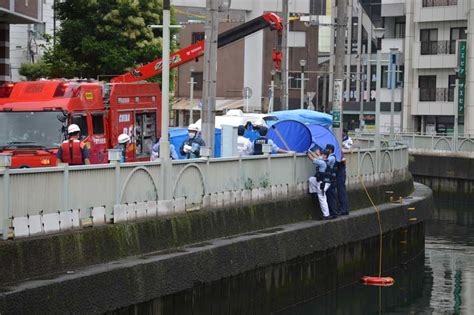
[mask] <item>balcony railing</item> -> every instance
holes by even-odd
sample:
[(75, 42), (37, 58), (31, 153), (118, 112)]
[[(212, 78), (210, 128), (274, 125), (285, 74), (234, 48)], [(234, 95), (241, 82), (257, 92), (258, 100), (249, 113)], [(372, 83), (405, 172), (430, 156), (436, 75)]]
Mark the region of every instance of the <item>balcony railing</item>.
[(454, 40), (445, 40), (443, 41), (422, 41), (421, 44), (420, 54), (423, 55), (436, 55), (451, 54), (455, 54), (456, 52), (456, 41)]
[(458, 1), (456, 0), (423, 0), (422, 3), (422, 7), (431, 7), (448, 6), (453, 6), (457, 5)]
[(450, 102), (454, 101), (454, 89), (452, 88), (429, 88), (425, 89), (421, 88), (419, 90), (419, 101), (422, 102)]

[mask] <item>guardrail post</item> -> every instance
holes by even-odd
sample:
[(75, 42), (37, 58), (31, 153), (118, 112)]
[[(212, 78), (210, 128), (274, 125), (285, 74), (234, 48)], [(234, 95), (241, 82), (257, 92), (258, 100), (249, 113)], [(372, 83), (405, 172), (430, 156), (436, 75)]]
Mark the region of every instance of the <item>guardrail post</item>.
[(8, 237), (10, 226), (10, 220), (12, 217), (10, 193), (11, 193), (10, 178), (11, 154), (0, 154), (0, 170), (3, 170), (3, 178), (4, 200), (2, 216), (2, 239), (4, 240), (8, 239)]
[(64, 164), (63, 173), (63, 192), (62, 190), (63, 198), (63, 211), (66, 211), (70, 209), (69, 206), (69, 166), (68, 164)]
[(114, 199), (115, 205), (119, 205), (121, 203), (120, 196), (121, 189), (120, 188), (120, 163), (122, 152), (120, 149), (109, 149), (108, 152), (108, 158), (110, 163), (115, 165), (115, 171), (114, 178), (115, 176), (114, 193)]

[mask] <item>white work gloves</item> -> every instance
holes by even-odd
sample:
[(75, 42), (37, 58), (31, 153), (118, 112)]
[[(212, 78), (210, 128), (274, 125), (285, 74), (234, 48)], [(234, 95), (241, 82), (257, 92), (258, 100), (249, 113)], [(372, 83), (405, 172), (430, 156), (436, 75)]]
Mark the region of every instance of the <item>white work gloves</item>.
[(192, 147), (188, 145), (184, 145), (183, 150), (185, 153), (189, 153), (192, 152)]

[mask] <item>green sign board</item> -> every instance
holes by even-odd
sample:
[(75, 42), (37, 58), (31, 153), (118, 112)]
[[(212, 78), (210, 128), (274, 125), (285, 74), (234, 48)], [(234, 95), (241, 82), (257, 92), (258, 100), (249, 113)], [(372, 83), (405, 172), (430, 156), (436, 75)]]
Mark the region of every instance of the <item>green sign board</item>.
[(465, 78), (466, 58), (466, 41), (459, 41), (458, 46), (458, 64), (459, 70), (458, 77), (461, 78)]
[(332, 114), (333, 116), (333, 128), (340, 128), (341, 120), (341, 112), (338, 110), (334, 110)]
[(466, 63), (466, 41), (463, 40), (458, 42), (458, 66), (459, 70), (458, 75), (458, 115), (464, 115), (465, 101), (465, 81), (466, 73), (465, 75)]
[(458, 81), (458, 114), (460, 115), (464, 115), (465, 99), (465, 80), (464, 78), (460, 78)]

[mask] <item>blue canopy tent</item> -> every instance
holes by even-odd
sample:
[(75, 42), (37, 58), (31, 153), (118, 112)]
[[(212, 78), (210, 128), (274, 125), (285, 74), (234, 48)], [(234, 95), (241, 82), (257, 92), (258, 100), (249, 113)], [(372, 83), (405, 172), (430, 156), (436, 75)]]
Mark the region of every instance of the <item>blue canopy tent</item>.
[[(330, 129), (332, 128), (332, 115), (315, 111), (302, 109), (298, 109), (296, 110), (292, 110), (280, 111), (269, 113), (272, 115), (277, 117), (279, 121), (292, 120), (300, 122), (304, 124), (316, 125), (320, 125)], [(270, 121), (266, 123), (273, 123)]]
[(286, 120), (284, 121), (279, 121), (272, 125), (269, 129), (267, 136), (281, 149), (295, 151), (301, 153), (306, 152), (311, 146), (312, 142), (312, 138), (310, 130), (308, 129), (306, 125), (300, 122), (291, 120)]
[[(184, 156), (180, 154), (179, 149), (182, 143), (186, 140), (188, 136), (188, 132), (187, 128), (170, 128), (170, 141), (175, 147), (178, 155), (180, 159), (184, 159), (185, 157)], [(221, 129), (216, 128), (215, 131), (215, 141), (214, 156), (216, 157), (220, 157), (221, 155)]]
[(332, 144), (335, 148), (335, 152), (336, 158), (339, 162), (342, 158), (342, 153), (341, 149), (333, 132), (326, 128), (322, 126), (318, 125), (305, 125), (311, 133), (312, 137), (313, 148), (324, 149), (327, 144)]

